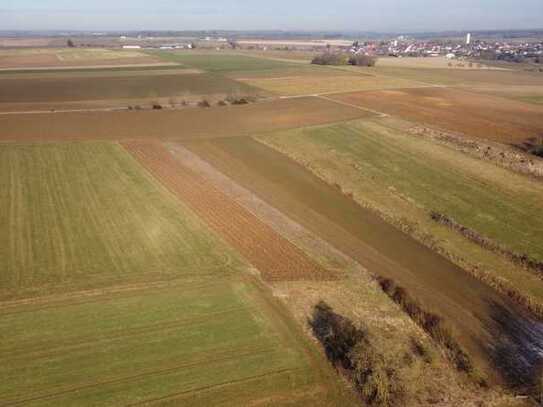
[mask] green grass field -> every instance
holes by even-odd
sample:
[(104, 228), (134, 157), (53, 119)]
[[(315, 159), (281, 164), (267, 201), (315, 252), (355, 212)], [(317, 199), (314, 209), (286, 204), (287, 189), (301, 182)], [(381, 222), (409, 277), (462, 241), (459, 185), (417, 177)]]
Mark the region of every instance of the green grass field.
[(199, 69), (210, 72), (225, 74), (246, 71), (269, 71), (298, 66), (294, 63), (267, 59), (241, 55), (209, 53), (208, 54), (179, 52), (157, 52), (150, 55), (157, 55), (165, 61), (179, 63), (186, 66)]
[(3, 355), (0, 370), (0, 405), (117, 405), (157, 401), (188, 405), (225, 404), (235, 406), (260, 401), (264, 404), (277, 405), (296, 399), (302, 405), (326, 405), (350, 402), (324, 360), (306, 341), (298, 327), (260, 284), (250, 276), (243, 261), (208, 230), (195, 215), (147, 174), (131, 156), (115, 143), (76, 143), (27, 145), (7, 144), (0, 147), (0, 175), (3, 187), (0, 196), (0, 205), (1, 249), (0, 351)]
[(271, 59), (259, 56), (253, 56), (236, 54), (225, 52), (218, 53), (214, 52), (202, 53), (197, 50), (193, 52), (154, 52), (149, 54), (153, 55), (157, 55), (165, 62), (173, 62), (181, 64), (186, 67), (199, 69), (211, 73), (223, 75), (233, 79), (260, 78), (283, 76), (291, 76), (307, 74), (320, 75), (340, 75), (345, 73), (333, 68), (283, 60)]
[(112, 143), (67, 143), (35, 145), (0, 145), (0, 175), (3, 187), (0, 196), (0, 229), (9, 232), (0, 234), (0, 263), (4, 269), (0, 276), (0, 287), (4, 295), (33, 291), (37, 293), (71, 284), (89, 286), (107, 281), (145, 275), (179, 275), (210, 272), (229, 263), (231, 255), (227, 250), (217, 250), (217, 242), (195, 216), (161, 189), (120, 146)]
[(451, 253), (496, 275), (543, 302), (543, 285), (540, 279), (514, 266), (503, 258), (468, 241), (457, 233), (433, 222), (428, 213), (438, 211), (518, 252), (527, 254), (539, 260), (543, 259), (543, 248), (540, 238), (543, 222), (539, 215), (543, 207), (543, 187), (538, 182), (421, 139), (405, 135), (393, 121), (376, 119), (357, 121), (334, 125), (293, 130), (259, 137), (260, 141), (285, 153), (303, 164), (329, 183), (338, 185), (364, 205), (377, 209), (390, 219), (412, 231), (422, 239), (442, 247)]
[(226, 403), (240, 405), (268, 397), (271, 404), (280, 404), (283, 397), (299, 398), (300, 404), (319, 405), (318, 397), (328, 397), (315, 387), (322, 379), (312, 367), (312, 362), (296, 335), (285, 331), (285, 325), (272, 310), (261, 304), (260, 293), (251, 285), (220, 279), (201, 279), (181, 280), (164, 287), (142, 289), (105, 295), (73, 297), (60, 303), (27, 305), (5, 310), (0, 307), (0, 350), (3, 355), (0, 371), (0, 404), (20, 403), (27, 405), (121, 405), (162, 399), (185, 405), (204, 405)]

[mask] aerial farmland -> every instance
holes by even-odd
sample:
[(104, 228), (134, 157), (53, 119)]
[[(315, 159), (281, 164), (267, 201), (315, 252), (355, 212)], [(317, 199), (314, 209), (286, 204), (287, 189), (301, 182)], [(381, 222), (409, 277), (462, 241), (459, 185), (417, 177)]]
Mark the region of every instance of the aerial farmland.
[(373, 67), (310, 64), (315, 51), (259, 48), (250, 40), (244, 49), (193, 46), (181, 49), (120, 48), (115, 41), (103, 47), (60, 47), (54, 42), (0, 50), (0, 406), (152, 405), (223, 406), (534, 406), (543, 394), (543, 109), (543, 73), (481, 64), (455, 69), (444, 59), (381, 59)]

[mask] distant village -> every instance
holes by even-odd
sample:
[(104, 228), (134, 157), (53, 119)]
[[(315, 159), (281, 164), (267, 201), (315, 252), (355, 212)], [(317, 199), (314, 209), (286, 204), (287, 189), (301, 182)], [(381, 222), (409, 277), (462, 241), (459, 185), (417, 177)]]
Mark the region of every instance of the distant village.
[(356, 54), (375, 56), (408, 57), (433, 57), (444, 56), (451, 60), (469, 58), (513, 62), (528, 62), (543, 63), (543, 40), (520, 41), (494, 40), (477, 39), (469, 32), (463, 39), (417, 39), (402, 35), (392, 39), (385, 40), (359, 41), (351, 42), (347, 40), (326, 42), (326, 40), (299, 42), (263, 41), (261, 45), (257, 40), (246, 41), (229, 39), (225, 37), (204, 37), (186, 41), (157, 42), (158, 38), (120, 36), (123, 49), (157, 48), (165, 50), (170, 49), (191, 49), (196, 47), (221, 49), (238, 48), (259, 49), (264, 51), (273, 49), (292, 50), (306, 50), (321, 51), (324, 47), (347, 51)]
[(489, 60), (501, 60), (511, 62), (523, 62), (527, 61), (539, 63), (543, 63), (543, 41), (516, 42), (479, 40), (468, 33), (462, 41), (456, 40), (417, 40), (404, 36), (400, 36), (394, 39), (386, 41), (370, 42), (361, 43), (355, 42), (349, 51), (356, 53), (364, 53), (369, 55), (403, 57), (432, 57), (445, 56), (450, 59), (471, 57)]

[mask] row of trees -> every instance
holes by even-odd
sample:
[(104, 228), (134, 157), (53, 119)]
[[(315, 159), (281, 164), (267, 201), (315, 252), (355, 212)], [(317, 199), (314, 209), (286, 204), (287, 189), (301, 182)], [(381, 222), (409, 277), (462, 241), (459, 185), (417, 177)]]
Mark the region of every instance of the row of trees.
[(349, 65), (371, 67), (375, 66), (377, 58), (373, 56), (361, 54), (352, 54), (333, 52), (325, 52), (314, 57), (311, 63), (319, 65)]

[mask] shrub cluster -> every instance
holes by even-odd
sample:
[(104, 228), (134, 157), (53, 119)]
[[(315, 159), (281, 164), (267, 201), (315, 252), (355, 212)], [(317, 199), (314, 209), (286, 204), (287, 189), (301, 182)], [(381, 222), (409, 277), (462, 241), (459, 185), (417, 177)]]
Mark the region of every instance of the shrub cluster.
[(395, 371), (387, 366), (383, 356), (377, 352), (370, 342), (365, 331), (356, 327), (350, 320), (334, 312), (331, 307), (322, 301), (315, 306), (310, 324), (313, 330), (314, 334), (323, 346), (327, 357), (335, 367), (342, 370), (351, 380), (367, 404), (374, 406), (391, 406), (400, 404), (403, 397), (403, 390)]
[(347, 54), (330, 52), (325, 52), (314, 57), (311, 62), (312, 64), (323, 65), (347, 65), (349, 60)]
[(349, 59), (349, 61), (348, 61), (350, 65), (358, 66), (371, 67), (375, 66), (376, 62), (377, 62), (377, 58), (373, 56), (360, 54), (356, 54), (358, 55), (352, 55)]
[[(543, 277), (543, 262), (538, 261), (525, 254), (517, 253), (506, 248), (501, 245), (500, 244), (457, 222), (453, 219), (443, 214), (433, 211), (430, 214), (431, 219), (456, 231), (463, 236), (484, 248), (493, 252), (503, 255), (511, 261), (527, 269), (537, 273), (541, 277)], [(543, 146), (542, 148), (542, 155), (543, 153)]]
[[(393, 280), (384, 278), (378, 278), (379, 284), (383, 291), (409, 315), (411, 319), (427, 332), (437, 343), (444, 347), (448, 356), (455, 365), (457, 369), (469, 374), (475, 374), (474, 367), (469, 356), (455, 340), (450, 330), (445, 325), (441, 317), (431, 312), (425, 310), (409, 295), (405, 289), (397, 285)], [(484, 379), (478, 378), (480, 385), (485, 385)]]
[(362, 54), (355, 54), (353, 55), (344, 53), (336, 52), (325, 52), (314, 57), (311, 63), (319, 65), (349, 65), (371, 67), (375, 66), (377, 59), (376, 57)]

